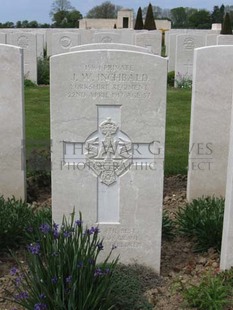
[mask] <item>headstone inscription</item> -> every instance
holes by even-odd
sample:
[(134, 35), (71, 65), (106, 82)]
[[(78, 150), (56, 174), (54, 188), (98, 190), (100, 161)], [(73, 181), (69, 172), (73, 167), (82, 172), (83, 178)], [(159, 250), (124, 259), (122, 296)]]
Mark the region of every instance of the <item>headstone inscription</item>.
[(61, 222), (63, 214), (67, 215), (72, 212), (75, 205), (76, 211), (80, 210), (89, 225), (99, 224), (104, 237), (107, 251), (113, 245), (117, 245), (116, 255), (120, 254), (121, 262), (128, 263), (135, 261), (150, 266), (159, 272), (160, 266), (161, 231), (163, 184), (163, 170), (165, 123), (167, 60), (158, 56), (130, 51), (110, 50), (92, 50), (68, 53), (51, 57), (51, 131), (53, 144), (52, 155), (52, 191), (53, 217), (56, 222)]

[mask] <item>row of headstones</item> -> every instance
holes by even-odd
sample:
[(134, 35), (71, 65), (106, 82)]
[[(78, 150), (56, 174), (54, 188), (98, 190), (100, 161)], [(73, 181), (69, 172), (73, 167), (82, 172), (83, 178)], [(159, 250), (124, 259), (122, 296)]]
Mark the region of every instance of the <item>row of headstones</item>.
[[(104, 29), (102, 30), (66, 29), (31, 29), (27, 31), (25, 29), (24, 31), (17, 29), (12, 30), (2, 29), (6, 33), (1, 33), (0, 36), (1, 43), (6, 43), (11, 44), (13, 35), (17, 34), (26, 37), (26, 41), (31, 41), (26, 36), (33, 35), (38, 36), (37, 41), (38, 49), (38, 56), (42, 55), (43, 49), (41, 51), (41, 45), (47, 49), (47, 56), (51, 56), (69, 51), (69, 48), (74, 46), (95, 43), (118, 43), (142, 46), (143, 47), (148, 47), (154, 54), (161, 55), (161, 45), (162, 35), (160, 30), (150, 31), (145, 30), (137, 31), (128, 29), (116, 30), (108, 30)], [(25, 44), (21, 45), (19, 46), (24, 48)], [(17, 39), (13, 41), (17, 43)], [(39, 44), (38, 42), (39, 37)]]
[[(80, 209), (87, 224), (91, 225), (98, 223), (103, 234), (107, 251), (116, 244), (122, 262), (127, 263), (134, 261), (150, 266), (159, 272), (160, 264), (162, 214), (164, 145), (165, 136), (167, 59), (148, 53), (142, 53), (141, 49), (127, 47), (123, 50), (111, 49), (99, 49), (95, 45), (96, 49), (82, 50), (51, 57), (51, 128), (52, 150), (52, 193), (53, 219), (60, 224), (63, 216), (70, 214), (75, 206), (76, 212)], [(188, 179), (188, 200), (209, 195), (224, 196), (227, 187), (221, 268), (227, 268), (233, 265), (232, 230), (230, 219), (231, 211), (232, 181), (233, 129), (230, 129), (231, 120), (233, 63), (230, 57), (233, 51), (233, 46), (218, 46), (196, 49), (194, 57), (194, 76), (192, 102), (189, 166)], [(7, 197), (13, 195), (25, 199), (25, 175), (24, 136), (23, 77), (23, 54), (21, 48), (0, 45), (1, 126), (2, 146), (0, 154), (0, 192)]]
[(170, 31), (166, 39), (166, 49), (169, 60), (168, 67), (168, 71), (175, 71), (175, 80), (179, 82), (179, 80), (186, 79), (192, 80), (193, 66), (193, 61), (194, 49), (206, 46), (225, 45), (233, 45), (233, 36), (225, 35), (221, 35), (215, 31), (191, 31), (184, 33), (174, 31)]
[[(162, 36), (161, 31), (150, 31), (118, 30), (107, 31), (105, 30), (85, 30), (69, 29), (69, 31), (59, 30), (38, 30), (23, 32), (15, 29), (14, 32), (5, 29), (6, 33), (0, 33), (0, 43), (18, 46), (24, 48), (24, 66), (25, 78), (30, 79), (37, 84), (37, 58), (43, 58), (45, 48), (47, 51), (47, 56), (55, 55), (68, 52), (72, 47), (93, 43), (118, 43), (140, 46), (146, 48), (152, 53), (156, 55), (161, 55), (161, 44)], [(233, 43), (231, 36), (219, 36), (216, 31), (208, 30), (193, 30), (188, 32), (185, 30), (170, 31), (166, 35), (166, 48), (168, 56), (168, 71), (175, 71), (176, 81), (183, 77), (192, 79), (193, 53), (195, 48), (212, 44), (228, 44)]]
[(12, 31), (0, 32), (0, 44), (6, 44), (18, 46), (24, 49), (24, 66), (25, 78), (32, 80), (35, 83), (37, 83), (37, 58), (44, 58), (44, 50), (47, 50), (47, 56), (50, 56), (68, 52), (72, 47), (90, 43), (120, 43), (141, 46), (147, 48), (152, 53), (159, 55), (161, 54), (161, 31), (154, 31), (150, 32), (146, 31), (139, 33), (132, 30), (118, 30), (114, 32), (83, 30), (84, 31), (78, 30), (72, 32), (62, 31), (42, 31), (39, 33), (27, 32), (23, 32), (16, 30)]

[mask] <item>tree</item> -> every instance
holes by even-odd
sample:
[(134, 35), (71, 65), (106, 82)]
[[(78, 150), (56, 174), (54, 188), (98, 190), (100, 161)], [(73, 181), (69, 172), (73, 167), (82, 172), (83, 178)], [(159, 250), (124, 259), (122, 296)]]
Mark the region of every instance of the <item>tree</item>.
[(221, 34), (226, 35), (232, 35), (232, 30), (230, 17), (229, 13), (225, 13), (227, 14), (225, 15), (222, 27)]
[(105, 19), (116, 18), (117, 16), (117, 12), (122, 8), (119, 6), (117, 6), (113, 4), (109, 1), (106, 1), (99, 5), (94, 7), (87, 13), (86, 17), (89, 18), (107, 18)]
[(52, 4), (52, 7), (50, 12), (50, 16), (51, 16), (54, 23), (53, 23), (52, 27), (69, 28), (78, 28), (79, 26), (79, 18), (80, 20), (82, 18), (82, 14), (74, 8), (71, 4), (69, 0), (54, 0)]
[(24, 28), (29, 28), (29, 27), (28, 24), (29, 26), (29, 21), (27, 20), (23, 20), (21, 23), (21, 27)]
[(50, 28), (51, 26), (51, 25), (47, 23), (42, 23), (44, 24), (39, 24), (39, 28)]
[(39, 26), (38, 22), (34, 20), (30, 22), (29, 21), (28, 27), (31, 28), (38, 28)]
[[(162, 18), (162, 9), (158, 6), (152, 6), (153, 15), (155, 19), (160, 18)], [(142, 10), (142, 15), (144, 19), (147, 13), (148, 7), (144, 7)]]
[(16, 24), (16, 28), (21, 28), (22, 26), (22, 25), (21, 21), (17, 21)]
[(232, 27), (233, 25), (233, 5), (226, 5), (225, 8), (225, 13), (229, 13)]
[(70, 28), (79, 28), (79, 20), (83, 18), (82, 14), (77, 10), (73, 10), (69, 12), (68, 12), (67, 16), (68, 26)]
[(68, 13), (68, 11), (59, 11), (55, 13), (54, 14), (52, 19), (54, 23), (53, 26), (53, 27), (57, 28), (62, 27), (62, 24), (64, 27), (64, 23), (65, 25), (67, 19), (66, 18), (66, 17)]
[(189, 25), (190, 28), (203, 29), (210, 29), (211, 27), (211, 19), (210, 12), (209, 12), (206, 10), (198, 10), (191, 15), (190, 15), (188, 19)]
[(71, 10), (73, 11), (59, 11), (53, 15), (53, 20), (54, 22), (53, 27), (58, 28), (78, 28), (79, 26), (79, 19), (82, 19), (82, 15), (79, 11), (75, 10)]
[(173, 8), (171, 11), (171, 19), (173, 24), (173, 28), (186, 28), (188, 23), (187, 18), (187, 13), (184, 7), (176, 7), (178, 8)]
[(0, 28), (14, 28), (15, 26), (13, 22), (8, 21), (4, 23), (0, 23)]
[(50, 13), (50, 17), (53, 17), (57, 12), (64, 11), (70, 11), (75, 9), (71, 4), (69, 0), (54, 0), (52, 4)]
[(223, 23), (224, 15), (225, 8), (223, 4), (222, 4), (220, 8), (218, 7), (220, 6), (214, 6), (213, 11), (211, 15), (211, 19), (212, 23)]
[(143, 29), (143, 24), (142, 11), (140, 6), (137, 12), (136, 20), (134, 29), (136, 30), (140, 30)]
[(152, 6), (150, 2), (148, 7), (146, 16), (144, 25), (144, 29), (151, 30), (156, 30), (156, 27), (154, 19)]

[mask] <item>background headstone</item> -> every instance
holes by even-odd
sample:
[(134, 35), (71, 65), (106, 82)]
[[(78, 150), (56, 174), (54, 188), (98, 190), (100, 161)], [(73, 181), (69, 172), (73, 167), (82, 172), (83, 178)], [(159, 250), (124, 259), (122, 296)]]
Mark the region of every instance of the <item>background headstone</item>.
[(93, 43), (123, 43), (121, 42), (120, 41), (120, 35), (116, 33), (112, 32), (97, 32), (99, 33), (95, 33), (93, 37)]
[(207, 34), (206, 37), (206, 44), (204, 45), (209, 46), (217, 45), (217, 36), (219, 35), (215, 34)]
[(0, 33), (0, 44), (6, 44), (6, 34), (4, 33)]
[(168, 40), (169, 38), (168, 42), (169, 42), (167, 50), (167, 55), (169, 59), (168, 62), (168, 72), (173, 71), (175, 71), (175, 61), (176, 55), (175, 57), (176, 51), (176, 38), (177, 34), (170, 34)]
[(52, 35), (52, 55), (60, 54), (69, 52), (70, 48), (74, 46), (76, 46), (80, 44), (80, 34), (79, 34), (75, 32), (74, 33), (70, 32), (60, 32)]
[(23, 50), (13, 46), (0, 44), (0, 106), (1, 110), (0, 117), (0, 135), (1, 139), (0, 156), (0, 195), (3, 195), (5, 198), (14, 196), (18, 199), (25, 199), (25, 159), (23, 149), (24, 151), (24, 119), (23, 80)]
[(233, 45), (233, 35), (218, 35), (217, 38), (217, 45)]
[(181, 35), (177, 35), (176, 39), (176, 43), (175, 64), (175, 79), (178, 80), (182, 79), (183, 77), (192, 79), (193, 65), (193, 57), (194, 49), (200, 47), (205, 46), (205, 36), (201, 35), (187, 34), (183, 34)]
[(107, 251), (115, 244), (118, 248), (114, 255), (120, 254), (120, 260), (125, 263), (135, 262), (149, 266), (159, 272), (160, 266), (162, 211), (163, 185), (163, 171), (167, 70), (167, 60), (158, 56), (130, 51), (108, 50), (94, 50), (92, 51), (82, 51), (53, 56), (51, 62), (51, 137), (53, 142), (52, 157), (52, 192), (53, 218), (57, 223), (61, 222), (63, 214), (69, 215), (75, 205), (76, 212), (82, 211), (83, 219), (90, 225), (99, 224), (102, 234), (105, 239), (105, 247)]
[(14, 45), (23, 48), (24, 52), (24, 77), (34, 82), (35, 83), (37, 83), (37, 44), (36, 35), (31, 33), (25, 32), (16, 32), (18, 33), (13, 33), (11, 36), (13, 46)]
[(44, 57), (44, 35), (39, 33), (36, 34), (37, 42), (37, 58), (39, 58), (43, 59)]
[(188, 173), (187, 196), (188, 200), (204, 196), (224, 196), (226, 187), (227, 162), (228, 158), (229, 144), (230, 121), (232, 102), (233, 63), (232, 60), (233, 46), (212, 46), (210, 47), (200, 48), (195, 50), (194, 61), (194, 71), (192, 95), (191, 123), (190, 128), (189, 160)]
[(230, 269), (233, 265), (233, 225), (232, 221), (233, 215), (233, 110), (232, 108), (231, 117), (230, 140), (229, 151), (227, 171), (227, 176), (226, 189), (225, 202), (224, 217), (223, 230), (221, 250), (220, 268), (221, 270)]
[(161, 55), (162, 36), (162, 35), (161, 31), (157, 30), (153, 31), (149, 31), (146, 33), (136, 33), (135, 36), (135, 45), (141, 46), (148, 49), (149, 50), (154, 54), (157, 55)]

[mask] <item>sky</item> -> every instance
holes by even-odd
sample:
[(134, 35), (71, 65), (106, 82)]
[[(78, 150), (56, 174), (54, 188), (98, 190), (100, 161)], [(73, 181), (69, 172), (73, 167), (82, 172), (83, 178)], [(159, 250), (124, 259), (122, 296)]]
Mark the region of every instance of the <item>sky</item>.
[[(49, 14), (53, 0), (0, 0), (0, 22), (4, 22), (9, 21), (15, 22), (19, 20), (27, 20), (29, 21), (36, 20), (40, 23), (51, 23), (51, 20)], [(148, 6), (149, 1), (154, 5), (163, 8), (173, 8), (182, 6), (185, 7), (191, 7), (201, 9), (206, 9), (211, 11), (215, 5), (221, 6), (221, 4), (230, 5), (232, 1), (224, 1), (216, 2), (219, 0), (205, 0), (207, 1), (199, 0), (150, 0), (109, 0), (116, 5), (119, 5), (125, 8), (132, 8), (137, 12), (139, 6), (143, 7)], [(107, 0), (70, 0), (71, 4), (79, 11), (81, 12), (83, 16), (91, 9), (95, 6), (101, 4)]]

